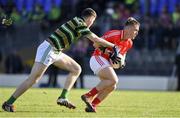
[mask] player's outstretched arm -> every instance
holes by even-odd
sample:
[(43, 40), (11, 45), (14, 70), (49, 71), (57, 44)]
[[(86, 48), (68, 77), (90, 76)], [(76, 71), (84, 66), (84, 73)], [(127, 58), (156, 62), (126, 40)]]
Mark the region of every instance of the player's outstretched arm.
[(101, 45), (99, 46), (108, 47), (112, 47), (112, 49), (115, 45), (114, 44), (103, 39), (99, 37), (93, 33), (92, 34), (87, 36), (88, 39), (90, 40), (94, 43), (95, 43), (96, 46)]

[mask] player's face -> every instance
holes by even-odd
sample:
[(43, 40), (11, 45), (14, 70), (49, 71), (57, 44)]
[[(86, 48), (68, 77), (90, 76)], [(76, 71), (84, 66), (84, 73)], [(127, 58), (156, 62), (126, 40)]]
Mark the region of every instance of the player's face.
[(139, 29), (139, 25), (132, 25), (134, 26), (130, 26), (129, 31), (129, 38), (133, 40), (133, 38), (134, 40), (137, 35), (138, 35)]
[(94, 22), (96, 17), (92, 16), (91, 18), (90, 16), (86, 22), (87, 26), (90, 27)]

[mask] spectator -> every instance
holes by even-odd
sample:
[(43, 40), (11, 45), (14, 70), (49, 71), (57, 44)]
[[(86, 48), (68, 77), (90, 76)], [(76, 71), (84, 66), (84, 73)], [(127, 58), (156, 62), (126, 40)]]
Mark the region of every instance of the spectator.
[(43, 10), (42, 6), (41, 6), (37, 4), (34, 9), (32, 13), (31, 12), (31, 17), (33, 21), (41, 21), (45, 16), (45, 12)]
[(57, 23), (59, 21), (61, 14), (61, 9), (57, 6), (54, 4), (53, 4), (52, 8), (48, 14), (48, 20), (49, 20), (51, 24)]
[(14, 24), (21, 24), (22, 18), (21, 13), (20, 15), (19, 11), (17, 11), (16, 7), (14, 7), (12, 12), (11, 15), (12, 20), (13, 18)]
[(174, 24), (178, 23), (177, 22), (180, 18), (180, 5), (177, 5), (175, 10), (173, 14), (172, 12), (172, 19)]
[(18, 55), (16, 51), (11, 52), (9, 55), (8, 54), (5, 60), (5, 72), (8, 73), (22, 73), (23, 69), (23, 65), (21, 57)]

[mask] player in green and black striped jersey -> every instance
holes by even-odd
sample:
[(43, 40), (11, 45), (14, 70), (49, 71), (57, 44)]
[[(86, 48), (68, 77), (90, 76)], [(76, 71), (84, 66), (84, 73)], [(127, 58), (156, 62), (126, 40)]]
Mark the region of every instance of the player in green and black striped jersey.
[(108, 47), (111, 46), (112, 48), (112, 44), (104, 40), (103, 40), (97, 36), (92, 32), (90, 31), (89, 27), (92, 25), (96, 18), (96, 13), (93, 9), (89, 8), (87, 8), (82, 12), (81, 17), (77, 17), (77, 16), (60, 26), (48, 37), (48, 41), (50, 41), (53, 46), (59, 51), (69, 48), (71, 45), (80, 39), (82, 38), (80, 37), (85, 37), (89, 39), (95, 43), (96, 44), (104, 45)]
[(71, 44), (77, 41), (81, 37), (85, 37), (89, 39), (95, 44), (92, 45), (97, 46), (101, 45), (105, 47), (113, 47), (113, 48), (116, 53), (113, 53), (114, 57), (117, 57), (117, 50), (116, 52), (117, 47), (113, 44), (107, 41), (100, 38), (90, 31), (89, 28), (93, 23), (94, 22), (96, 17), (96, 13), (93, 9), (89, 8), (87, 8), (82, 11), (81, 16), (82, 17), (75, 17), (59, 27), (51, 34), (47, 40), (40, 44), (37, 50), (35, 62), (33, 66), (30, 74), (26, 80), (21, 84), (7, 101), (3, 103), (2, 107), (5, 111), (9, 112), (13, 112), (15, 111), (13, 103), (15, 102), (18, 97), (19, 97), (26, 91), (35, 83), (40, 79), (48, 67), (52, 64), (60, 68), (68, 71), (69, 73), (66, 79), (66, 81), (64, 85), (64, 88), (61, 94), (57, 100), (57, 104), (72, 109), (77, 108), (67, 99), (67, 95), (70, 90), (77, 79), (81, 72), (81, 68), (79, 64), (76, 62), (69, 56), (63, 53), (62, 50), (66, 49), (71, 46)]
[(53, 44), (58, 50), (66, 48), (69, 48), (71, 44), (77, 41), (83, 36), (88, 36), (92, 35), (92, 33), (89, 28), (86, 24), (83, 18), (78, 17), (74, 17), (73, 19), (65, 23), (55, 30), (55, 32), (50, 35), (49, 38), (52, 42)]

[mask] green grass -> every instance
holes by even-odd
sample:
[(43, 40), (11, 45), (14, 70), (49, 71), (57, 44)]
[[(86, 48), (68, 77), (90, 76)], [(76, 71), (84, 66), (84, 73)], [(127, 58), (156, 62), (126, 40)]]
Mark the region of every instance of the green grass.
[[(0, 108), (0, 117), (139, 117), (164, 117), (168, 118), (173, 117), (180, 117), (180, 93), (176, 92), (161, 92), (127, 91), (114, 91), (97, 109), (97, 113), (86, 113), (84, 110), (85, 106), (83, 102), (81, 101), (80, 96), (89, 90), (84, 90), (74, 89), (69, 93), (69, 98), (73, 103), (77, 105), (77, 107), (75, 110), (71, 110), (64, 107), (59, 106), (56, 104), (56, 100), (59, 95), (61, 91), (60, 89), (35, 89), (33, 88), (28, 91), (15, 102), (16, 109), (16, 113), (9, 113), (5, 112)], [(4, 101), (8, 99), (11, 94), (16, 88), (0, 88), (0, 105)]]

